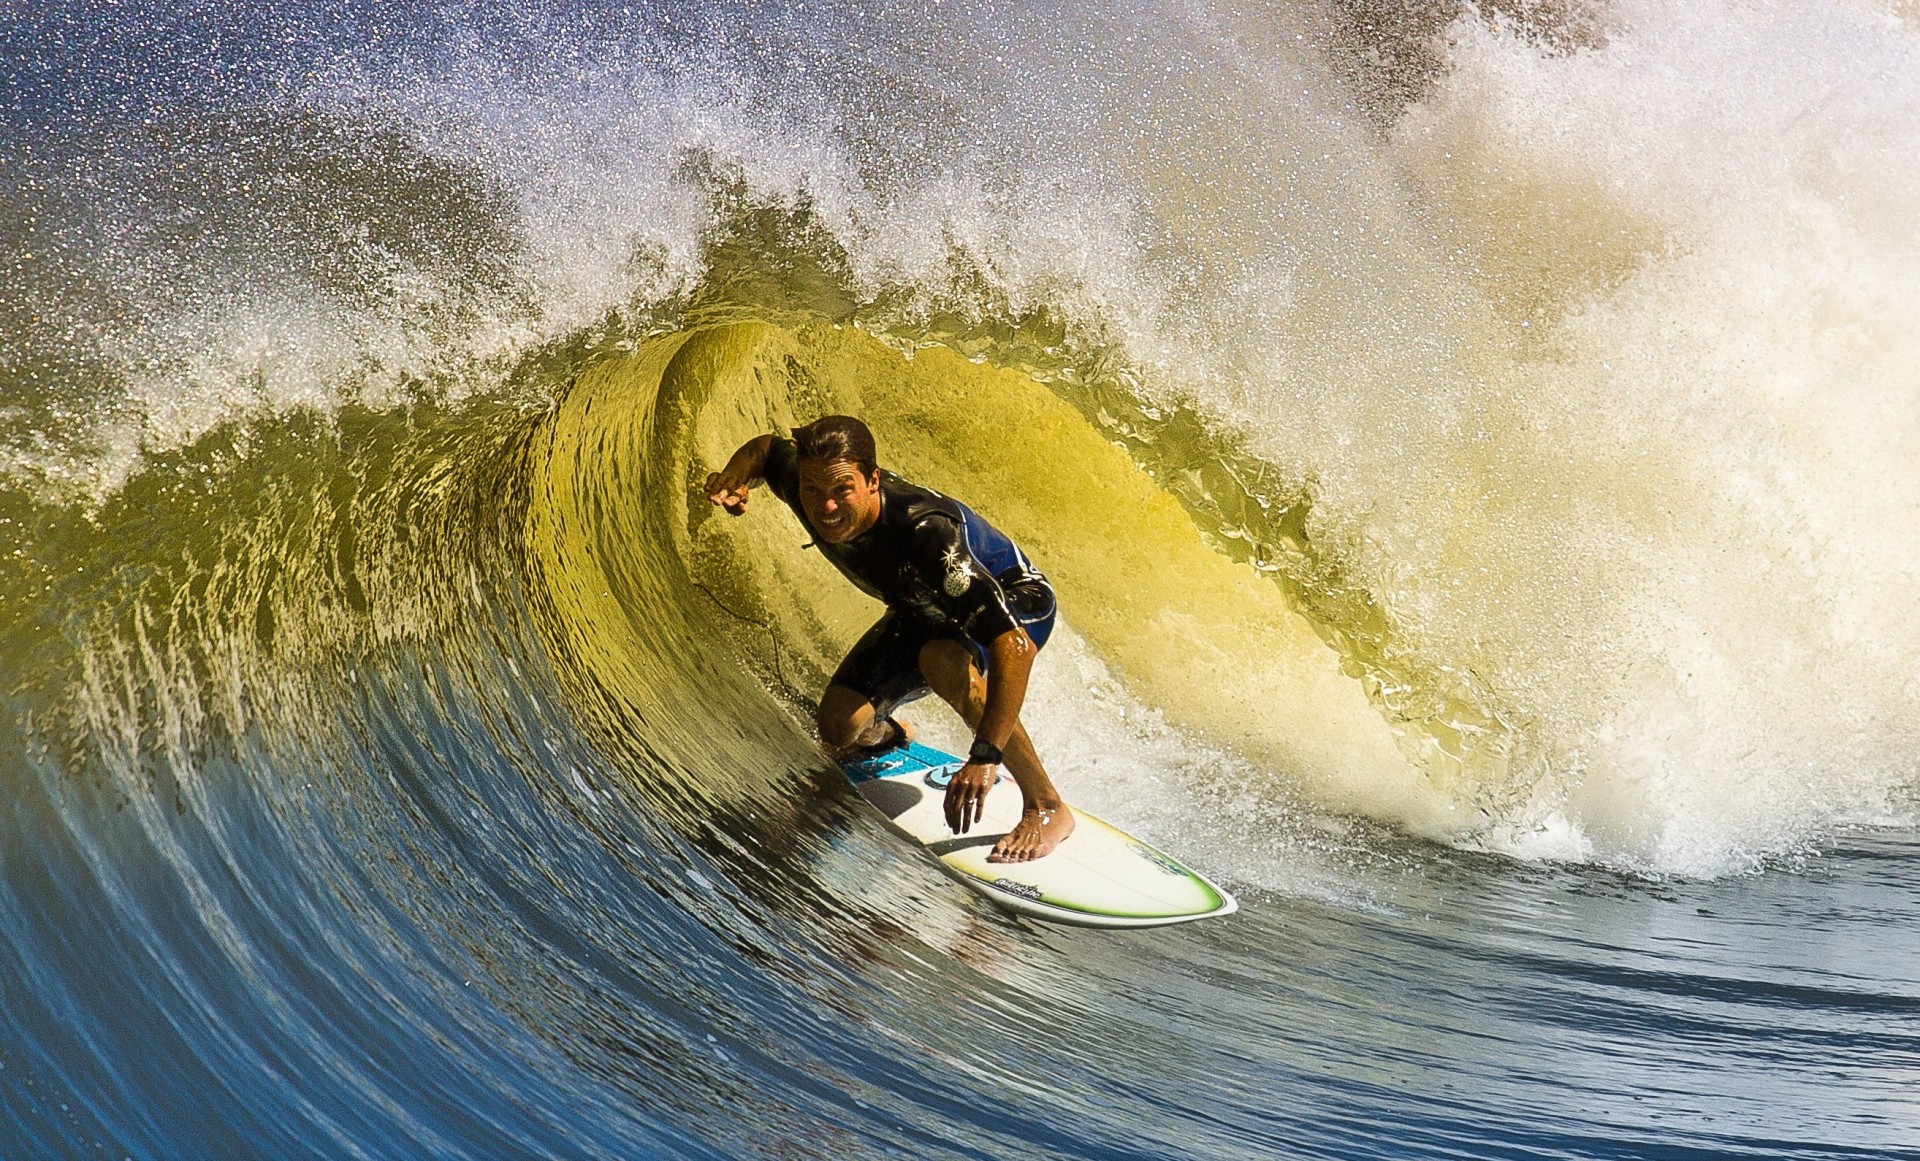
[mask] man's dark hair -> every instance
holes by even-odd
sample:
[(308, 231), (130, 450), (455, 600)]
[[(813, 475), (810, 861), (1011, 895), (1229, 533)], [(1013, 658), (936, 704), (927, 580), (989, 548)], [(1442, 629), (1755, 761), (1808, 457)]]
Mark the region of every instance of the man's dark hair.
[(845, 461), (854, 464), (863, 476), (871, 476), (877, 467), (874, 439), (868, 427), (859, 419), (847, 416), (829, 415), (795, 429), (793, 435), (798, 459), (831, 462)]

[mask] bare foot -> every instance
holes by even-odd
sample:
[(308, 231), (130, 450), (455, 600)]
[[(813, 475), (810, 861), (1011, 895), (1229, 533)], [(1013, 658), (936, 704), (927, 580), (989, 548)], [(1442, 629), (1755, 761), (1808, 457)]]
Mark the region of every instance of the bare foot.
[(1039, 859), (1050, 853), (1075, 830), (1075, 817), (1071, 808), (1062, 804), (1050, 811), (1029, 807), (1024, 810), (1018, 823), (994, 848), (987, 858), (988, 863), (1015, 863)]

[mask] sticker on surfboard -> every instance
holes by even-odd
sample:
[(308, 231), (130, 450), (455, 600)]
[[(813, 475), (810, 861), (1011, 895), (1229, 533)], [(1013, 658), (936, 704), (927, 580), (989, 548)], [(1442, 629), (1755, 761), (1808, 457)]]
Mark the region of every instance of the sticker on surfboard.
[[(922, 780), (927, 786), (945, 792), (952, 779), (964, 766), (964, 762), (955, 761), (946, 763), (926, 770)], [(995, 784), (1011, 782), (1011, 777), (1002, 770), (998, 775)]]

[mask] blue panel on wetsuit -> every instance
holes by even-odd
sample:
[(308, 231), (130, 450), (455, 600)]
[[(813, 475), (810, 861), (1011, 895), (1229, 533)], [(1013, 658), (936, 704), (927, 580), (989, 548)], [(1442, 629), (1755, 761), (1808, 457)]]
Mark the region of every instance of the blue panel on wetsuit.
[(1024, 556), (1010, 539), (989, 524), (966, 505), (957, 501), (950, 501), (960, 510), (967, 546), (974, 559), (989, 576), (1001, 577), (1010, 569), (1018, 568), (1024, 573), (1030, 571), (1031, 567)]

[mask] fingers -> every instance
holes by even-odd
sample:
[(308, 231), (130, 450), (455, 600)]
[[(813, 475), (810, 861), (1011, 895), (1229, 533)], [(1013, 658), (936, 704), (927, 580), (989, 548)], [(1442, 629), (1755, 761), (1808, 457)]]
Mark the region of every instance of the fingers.
[(735, 516), (743, 514), (747, 506), (749, 489), (746, 485), (726, 483), (718, 472), (709, 474), (705, 486), (705, 491), (711, 502)]
[(953, 777), (948, 786), (943, 805), (944, 814), (950, 830), (959, 834), (969, 833), (972, 826), (983, 818), (985, 797), (996, 779), (992, 768), (969, 764)]
[(959, 834), (967, 833), (970, 828), (968, 813), (971, 791), (964, 768), (961, 773), (955, 775), (949, 783), (943, 805), (947, 824), (952, 832)]

